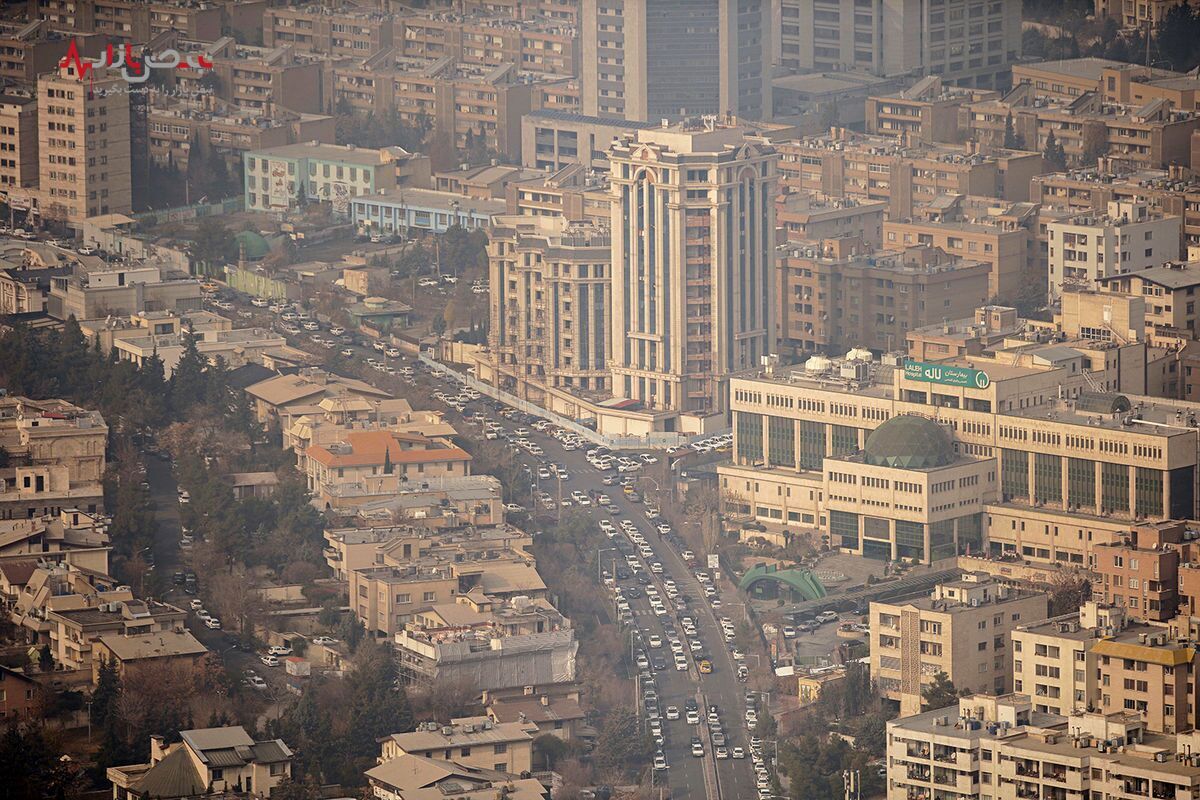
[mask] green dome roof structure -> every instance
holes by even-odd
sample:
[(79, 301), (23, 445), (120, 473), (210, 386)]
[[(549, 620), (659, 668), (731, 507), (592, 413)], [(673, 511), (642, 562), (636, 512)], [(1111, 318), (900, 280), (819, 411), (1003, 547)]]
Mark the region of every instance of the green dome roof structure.
[(263, 236), (253, 231), (246, 230), (237, 233), (234, 238), (238, 246), (240, 256), (243, 252), (246, 260), (258, 260), (263, 258), (271, 252), (270, 244)]
[(956, 460), (951, 439), (941, 425), (925, 417), (914, 415), (902, 415), (893, 418), (882, 424), (867, 437), (865, 448), (865, 460), (870, 465), (910, 469), (927, 469), (945, 466)]

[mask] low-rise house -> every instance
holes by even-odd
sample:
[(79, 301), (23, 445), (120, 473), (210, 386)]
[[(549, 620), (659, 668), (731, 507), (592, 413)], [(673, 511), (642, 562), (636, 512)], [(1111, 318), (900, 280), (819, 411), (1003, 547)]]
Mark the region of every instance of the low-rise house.
[(517, 686), (558, 684), (575, 680), (578, 645), (568, 620), (547, 603), (517, 596), (504, 605), (492, 604), (490, 610), (480, 601), (443, 604), (416, 612), (415, 619), (394, 636), (401, 672), (418, 679), (464, 680), (483, 690), (509, 689)]
[(46, 611), (45, 618), (49, 626), (49, 642), (55, 662), (66, 670), (93, 670), (93, 645), (102, 636), (113, 633), (136, 635), (182, 630), (187, 613), (176, 607), (150, 600), (125, 599), (92, 607)]
[(98, 684), (101, 665), (108, 663), (114, 667), (123, 679), (143, 666), (165, 664), (194, 667), (209, 650), (187, 630), (171, 630), (130, 634), (126, 633), (103, 634), (92, 645), (93, 682)]
[(233, 473), (228, 476), (230, 480), (235, 501), (250, 498), (266, 499), (272, 497), (279, 484), (279, 476), (273, 472), (248, 472), (246, 473)]
[(253, 401), (257, 420), (264, 425), (277, 422), (282, 430), (287, 430), (296, 418), (305, 415), (322, 413), (321, 401), (327, 398), (362, 398), (371, 403), (388, 401), (391, 396), (386, 390), (378, 389), (363, 381), (343, 377), (317, 369), (305, 369), (293, 374), (277, 375), (249, 386), (245, 390)]
[(474, 767), (455, 760), (407, 754), (388, 760), (366, 772), (372, 795), (381, 800), (443, 800), (449, 796), (459, 800), (494, 800), (500, 796), (509, 800), (548, 800), (549, 792), (538, 780), (531, 778), (520, 778), (503, 771)]
[(292, 752), (281, 739), (256, 741), (240, 726), (179, 731), (181, 741), (168, 745), (162, 736), (151, 736), (150, 762), (109, 768), (106, 775), (113, 785), (113, 800), (132, 800), (149, 797), (158, 800), (174, 800), (197, 797), (215, 792), (234, 792), (255, 797), (268, 797), (279, 783), (291, 777)]
[(539, 696), (507, 700), (496, 700), (487, 707), (487, 717), (497, 724), (534, 724), (538, 731), (535, 737), (548, 734), (566, 741), (578, 740), (586, 715), (579, 701), (568, 697), (553, 697), (544, 693)]
[(6, 564), (3, 572), (6, 589), (11, 598), (8, 605), (10, 622), (24, 630), (26, 640), (34, 644), (44, 644), (50, 641), (50, 633), (54, 626), (47, 616), (51, 612), (83, 609), (134, 600), (132, 590), (106, 574), (69, 563), (52, 564), (40, 559), (36, 561), (12, 561)]
[(420, 756), (458, 762), (462, 765), (512, 774), (528, 773), (532, 770), (533, 741), (537, 735), (537, 727), (529, 723), (497, 723), (486, 716), (452, 719), (447, 726), (430, 721), (412, 732), (394, 734), (382, 740), (380, 761), (385, 762), (407, 755)]
[(445, 440), (391, 431), (351, 431), (342, 441), (309, 447), (299, 457), (315, 503), (319, 507), (331, 508), (342, 505), (341, 493), (350, 491), (360, 497), (381, 496), (397, 492), (405, 483), (433, 479), (464, 477), (470, 474), (471, 454)]
[(42, 685), (25, 674), (0, 664), (0, 724), (6, 725), (14, 720), (31, 719), (40, 712), (42, 697)]

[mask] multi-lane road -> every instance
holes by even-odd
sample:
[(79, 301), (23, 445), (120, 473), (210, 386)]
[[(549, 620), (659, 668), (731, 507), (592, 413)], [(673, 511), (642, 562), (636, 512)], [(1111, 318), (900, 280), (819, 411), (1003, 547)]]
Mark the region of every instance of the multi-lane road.
[[(676, 798), (754, 798), (758, 793), (750, 752), (750, 733), (745, 723), (746, 687), (737, 680), (737, 666), (718, 620), (723, 616), (739, 617), (733, 610), (715, 611), (705, 597), (704, 586), (673, 544), (656, 532), (643, 504), (630, 502), (619, 485), (607, 486), (602, 482), (607, 474), (589, 463), (584, 452), (592, 445), (568, 452), (552, 436), (531, 430), (525, 435), (544, 451), (544, 456), (533, 456), (523, 450), (516, 450), (517, 459), (529, 467), (535, 477), (538, 467), (553, 462), (571, 477), (561, 484), (561, 496), (568, 499), (573, 491), (605, 493), (618, 511), (613, 515), (594, 504), (540, 511), (548, 515), (583, 511), (591, 518), (601, 565), (620, 587), (638, 587), (638, 597), (628, 599), (630, 614), (626, 632), (631, 654), (642, 649), (650, 659), (663, 659), (666, 669), (651, 670), (661, 720), (667, 769), (655, 771), (655, 780), (667, 783)], [(604, 535), (597, 525), (604, 518), (618, 525), (623, 520), (632, 520), (654, 555), (640, 559), (643, 573), (665, 601), (664, 579), (673, 579), (680, 594), (690, 598), (689, 610), (679, 612), (667, 601), (667, 613), (659, 616), (652, 609), (644, 587), (634, 579), (615, 581), (615, 567), (626, 565), (625, 553), (617, 549), (619, 542)], [(711, 660), (713, 672), (701, 675), (694, 654), (686, 646), (687, 671), (677, 670), (668, 642), (673, 637), (688, 643), (679, 620), (691, 616), (704, 649), (699, 653)], [(718, 759), (708, 731), (706, 704), (716, 705), (729, 750), (740, 746), (747, 757)], [(482, 411), (503, 426), (511, 442), (518, 424), (498, 419), (490, 401), (470, 404), (465, 412)], [(689, 699), (701, 707), (701, 725), (688, 725), (684, 713)], [(558, 502), (558, 480), (537, 482)], [(630, 689), (631, 697), (644, 712), (639, 678)], [(700, 737), (705, 755), (699, 758), (692, 756), (692, 737)], [(673, 705), (681, 712), (679, 720), (666, 720), (665, 710)], [(480, 429), (464, 419), (465, 431), (472, 435), (481, 434)], [(651, 633), (663, 640), (661, 648), (648, 647)], [(653, 561), (663, 565), (659, 575), (648, 570)], [(627, 539), (623, 550), (637, 552)]]

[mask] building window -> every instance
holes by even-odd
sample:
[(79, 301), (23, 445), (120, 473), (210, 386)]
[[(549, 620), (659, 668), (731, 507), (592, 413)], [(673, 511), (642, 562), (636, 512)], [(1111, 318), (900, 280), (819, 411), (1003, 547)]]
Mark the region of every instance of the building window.
[(1101, 487), (1102, 491), (1101, 504), (1102, 511), (1110, 512), (1117, 511), (1125, 512), (1129, 510), (1129, 480), (1128, 467), (1120, 464), (1102, 463), (1101, 468)]
[(1067, 467), (1068, 473), (1068, 505), (1078, 508), (1095, 508), (1095, 461), (1085, 459), (1069, 458)]
[(1001, 450), (1002, 488), (1003, 495), (1008, 498), (1028, 499), (1029, 495), (1028, 452), (1020, 451), (1005, 448)]

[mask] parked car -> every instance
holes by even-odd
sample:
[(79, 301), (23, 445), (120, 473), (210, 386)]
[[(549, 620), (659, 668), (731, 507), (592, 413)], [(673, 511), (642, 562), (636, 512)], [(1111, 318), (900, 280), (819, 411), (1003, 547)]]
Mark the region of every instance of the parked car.
[(260, 657), (261, 663), (269, 667), (278, 667), (281, 661), (274, 655), (270, 654), (266, 654)]

